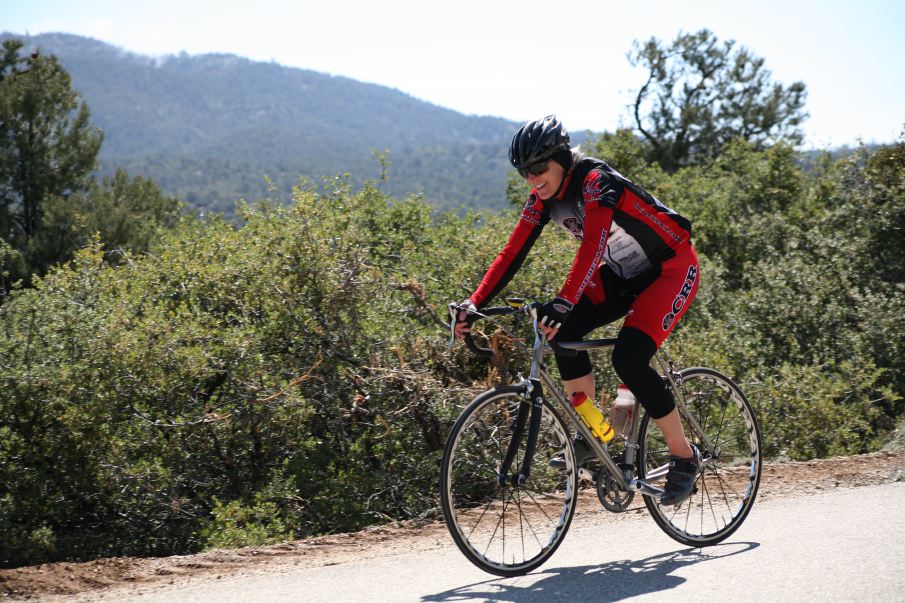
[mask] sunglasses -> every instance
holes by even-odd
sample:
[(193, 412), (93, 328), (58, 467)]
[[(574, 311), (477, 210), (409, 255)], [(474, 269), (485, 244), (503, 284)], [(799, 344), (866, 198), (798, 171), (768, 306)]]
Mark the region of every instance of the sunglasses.
[(532, 164), (525, 168), (519, 168), (518, 171), (522, 178), (527, 179), (529, 175), (536, 176), (542, 175), (549, 170), (549, 161), (542, 161)]

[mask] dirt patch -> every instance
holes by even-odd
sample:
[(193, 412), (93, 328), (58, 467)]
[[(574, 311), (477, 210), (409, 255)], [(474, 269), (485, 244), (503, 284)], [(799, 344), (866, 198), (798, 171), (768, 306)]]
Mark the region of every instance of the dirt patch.
[[(195, 555), (160, 558), (111, 558), (82, 563), (55, 563), (0, 571), (0, 596), (13, 599), (30, 599), (83, 594), (96, 599), (122, 587), (132, 588), (141, 587), (154, 588), (198, 577), (216, 578), (275, 566), (299, 568), (330, 565), (406, 552), (449, 546), (450, 540), (443, 522), (433, 521), (392, 523), (354, 533), (306, 539), (272, 546), (229, 550), (216, 550)], [(905, 480), (905, 450), (803, 462), (765, 464), (759, 494), (759, 500), (796, 497), (834, 489), (865, 486)], [(600, 507), (593, 489), (583, 492), (578, 512), (596, 512)]]

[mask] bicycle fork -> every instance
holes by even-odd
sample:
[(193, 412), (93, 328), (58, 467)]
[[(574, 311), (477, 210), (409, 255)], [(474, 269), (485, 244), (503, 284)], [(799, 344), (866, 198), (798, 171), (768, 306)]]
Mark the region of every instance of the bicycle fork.
[[(513, 485), (520, 486), (525, 484), (530, 476), (531, 464), (535, 450), (543, 412), (543, 396), (540, 381), (530, 378), (526, 383), (525, 399), (519, 406), (513, 425), (511, 438), (505, 456), (498, 473), (498, 481), (501, 486), (510, 480)], [(524, 454), (519, 472), (509, 476), (508, 474), (516, 456), (525, 431), (526, 423), (528, 428)]]

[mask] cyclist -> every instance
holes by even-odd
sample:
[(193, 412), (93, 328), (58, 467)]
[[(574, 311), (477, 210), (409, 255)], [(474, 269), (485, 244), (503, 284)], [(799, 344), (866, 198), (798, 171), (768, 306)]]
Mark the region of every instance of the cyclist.
[[(672, 395), (649, 361), (678, 323), (696, 295), (699, 281), (699, 264), (690, 240), (691, 223), (598, 158), (587, 157), (571, 146), (569, 134), (554, 114), (526, 124), (515, 133), (508, 152), (510, 161), (532, 188), (514, 231), (473, 295), (461, 302), (459, 308), (480, 309), (490, 302), (514, 276), (546, 224), (552, 220), (580, 241), (572, 266), (557, 297), (536, 309), (540, 332), (549, 340), (576, 341), (601, 326), (626, 317), (611, 355), (614, 369), (659, 426), (670, 450), (670, 466), (661, 505), (676, 505), (690, 495), (700, 462), (700, 453), (686, 439)], [(555, 356), (565, 391), (570, 397), (581, 391), (594, 401), (595, 383), (588, 352), (579, 352), (578, 357)], [(464, 309), (458, 313), (455, 335), (463, 339), (475, 319)], [(580, 437), (575, 440), (578, 465), (595, 457), (593, 452)]]

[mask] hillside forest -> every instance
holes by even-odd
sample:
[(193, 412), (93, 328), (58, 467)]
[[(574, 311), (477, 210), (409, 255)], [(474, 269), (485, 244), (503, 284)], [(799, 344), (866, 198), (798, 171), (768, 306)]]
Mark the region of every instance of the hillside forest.
[[(224, 54), (153, 57), (133, 54), (98, 40), (68, 34), (52, 33), (23, 37), (23, 53), (53, 54), (71, 77), (73, 88), (91, 108), (92, 123), (104, 132), (104, 143), (98, 155), (100, 177), (112, 177), (118, 168), (154, 181), (166, 195), (177, 197), (198, 210), (233, 217), (237, 199), (258, 199), (267, 180), (285, 196), (304, 177), (319, 185), (323, 177), (346, 172), (355, 184), (380, 176), (380, 165), (374, 159), (374, 150), (392, 158), (391, 177), (383, 187), (396, 197), (421, 192), (434, 207), (453, 210), (457, 207), (502, 209), (508, 164), (504, 147), (517, 124), (495, 117), (467, 116), (417, 99), (390, 88), (311, 71)], [(436, 167), (464, 163), (468, 166), (470, 178), (461, 178), (455, 171)], [(0, 40), (18, 37), (0, 33)]]
[[(0, 73), (0, 263), (3, 273), (0, 324), (0, 567), (121, 555), (170, 555), (221, 547), (264, 544), (402, 519), (438, 517), (438, 462), (451, 424), (470, 396), (511, 378), (527, 361), (513, 339), (527, 336), (504, 321), (481, 325), (483, 334), (497, 342), (505, 357), (492, 364), (447, 345), (446, 304), (469, 295), (507, 239), (526, 191), (524, 183), (509, 173), (509, 205), (501, 211), (439, 211), (421, 196), (391, 194), (379, 159), (363, 184), (342, 173), (235, 207), (233, 220), (212, 213), (200, 217), (148, 179), (122, 170), (100, 181), (92, 177), (103, 138), (55, 57), (22, 52), (6, 41)], [(803, 114), (803, 88), (791, 85), (780, 110), (737, 83), (703, 81), (720, 89), (715, 98), (676, 99), (676, 107), (649, 105), (667, 94), (637, 100), (655, 119), (588, 139), (582, 150), (607, 162), (694, 222), (693, 238), (703, 266), (701, 292), (665, 349), (680, 365), (711, 365), (740, 382), (758, 413), (769, 459), (811, 459), (880, 449), (905, 414), (905, 134), (893, 143), (858, 150), (840, 159), (829, 152), (805, 158), (794, 135)], [(549, 227), (505, 293), (544, 301), (555, 295), (576, 251), (573, 239)], [(737, 105), (764, 109), (745, 123), (758, 125), (730, 136), (732, 106), (709, 112), (713, 120), (679, 125), (680, 105), (731, 100)], [(740, 50), (704, 32), (669, 43), (734, 62)], [(608, 358), (604, 352), (594, 358), (600, 391), (616, 393)], [(677, 57), (664, 42), (638, 44), (634, 60), (657, 60), (657, 52)], [(42, 144), (26, 144), (19, 135), (27, 123), (43, 133)]]

